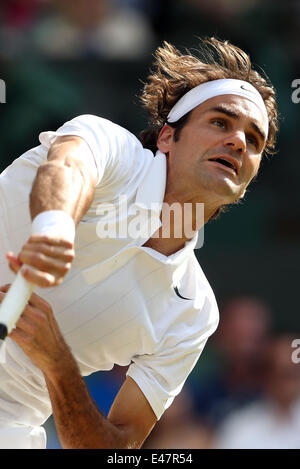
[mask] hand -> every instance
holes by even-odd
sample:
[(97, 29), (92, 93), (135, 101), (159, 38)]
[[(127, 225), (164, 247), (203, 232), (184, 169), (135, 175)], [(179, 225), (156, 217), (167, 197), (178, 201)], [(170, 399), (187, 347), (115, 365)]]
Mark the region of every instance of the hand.
[[(51, 306), (37, 294), (33, 293), (29, 301), (17, 323), (15, 328), (11, 332), (8, 337), (15, 341), (36, 366), (42, 370), (47, 375), (62, 369), (64, 361), (67, 361), (71, 354), (70, 350), (64, 340), (54, 316)], [(0, 286), (0, 303), (1, 303), (10, 287), (10, 285)]]
[(32, 235), (22, 249), (17, 258), (13, 253), (9, 252), (6, 256), (9, 262), (9, 266), (14, 273), (17, 273), (24, 263), (25, 265), (21, 271), (25, 279), (32, 283), (41, 287), (52, 287), (61, 284), (64, 277), (71, 268), (71, 263), (74, 258), (74, 244), (69, 241), (63, 239), (59, 239), (44, 235)]

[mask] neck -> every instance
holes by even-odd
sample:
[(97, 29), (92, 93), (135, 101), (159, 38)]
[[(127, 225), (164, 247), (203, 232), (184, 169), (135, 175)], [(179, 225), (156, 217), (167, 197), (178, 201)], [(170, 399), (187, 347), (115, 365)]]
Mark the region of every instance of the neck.
[(214, 198), (205, 192), (201, 193), (197, 187), (197, 192), (194, 191), (188, 186), (181, 187), (178, 183), (178, 177), (176, 184), (172, 184), (172, 180), (167, 177), (166, 190), (165, 192), (163, 208), (167, 211), (173, 206), (181, 206), (182, 213), (187, 215), (188, 217), (192, 217), (192, 229), (195, 231), (199, 231), (209, 220), (224, 203), (223, 199)]
[(152, 248), (168, 256), (183, 248), (185, 243), (193, 238), (196, 234), (213, 215), (221, 205), (221, 201), (208, 201), (206, 194), (195, 193), (187, 186), (184, 187), (177, 183), (181, 180), (176, 176), (176, 183), (173, 183), (174, 178), (170, 177), (171, 171), (167, 171), (167, 178), (165, 194), (160, 217), (162, 225), (144, 245)]
[(204, 225), (205, 223), (205, 216), (202, 204), (191, 202), (183, 202), (174, 197), (170, 196), (170, 194), (166, 194), (164, 200), (160, 217), (162, 225), (144, 245), (145, 246), (150, 247), (168, 256), (182, 249), (187, 241), (191, 240)]

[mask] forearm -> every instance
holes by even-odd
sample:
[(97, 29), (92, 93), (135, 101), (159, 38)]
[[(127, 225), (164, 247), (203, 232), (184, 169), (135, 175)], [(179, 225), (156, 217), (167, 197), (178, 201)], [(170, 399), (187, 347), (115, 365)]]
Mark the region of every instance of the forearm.
[(71, 215), (75, 222), (78, 223), (90, 205), (93, 197), (95, 184), (95, 177), (82, 161), (78, 156), (78, 152), (87, 150), (84, 142), (80, 142), (78, 138), (74, 140), (70, 138), (68, 141), (66, 138), (62, 144), (54, 144), (50, 149), (48, 155), (48, 161), (39, 167), (36, 178), (33, 185), (30, 197), (30, 210), (32, 219), (42, 211), (51, 210), (61, 210), (66, 212)]
[(53, 412), (57, 433), (61, 444), (64, 449), (107, 449), (128, 448), (126, 433), (121, 426), (117, 426), (110, 422), (100, 411), (94, 402), (89, 393), (84, 381), (81, 376), (75, 361), (68, 360), (68, 365), (66, 369), (61, 369), (59, 373), (52, 373), (51, 377), (44, 373), (52, 405)]
[[(96, 185), (96, 177), (97, 171), (91, 151), (85, 141), (79, 137), (69, 136), (59, 138), (50, 148), (47, 158), (47, 162), (39, 167), (30, 195), (30, 211), (33, 222), (33, 235), (28, 239), (17, 256), (13, 253), (6, 253), (10, 268), (16, 274), (25, 263), (27, 267), (22, 269), (22, 274), (27, 281), (41, 287), (51, 287), (61, 284), (65, 276), (70, 269), (74, 256), (74, 238), (76, 226), (87, 211), (92, 202)], [(36, 218), (41, 212), (42, 216)]]
[[(134, 380), (127, 376), (115, 398), (111, 407), (107, 419), (99, 410), (89, 393), (72, 352), (63, 337), (53, 313), (51, 306), (37, 294), (33, 293), (14, 329), (10, 333), (10, 338), (16, 342), (23, 351), (44, 374), (51, 402), (58, 435), (63, 448), (76, 449), (135, 449), (140, 448), (155, 424), (157, 419), (146, 397)], [(9, 285), (0, 288), (0, 304), (9, 289)]]

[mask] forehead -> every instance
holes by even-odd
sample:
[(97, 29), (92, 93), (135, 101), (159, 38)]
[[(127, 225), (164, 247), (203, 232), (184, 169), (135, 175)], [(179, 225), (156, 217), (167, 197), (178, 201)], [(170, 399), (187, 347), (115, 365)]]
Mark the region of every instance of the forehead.
[(235, 95), (221, 95), (209, 99), (201, 104), (195, 108), (195, 114), (201, 115), (210, 111), (217, 107), (222, 106), (230, 111), (234, 112), (241, 118), (248, 119), (263, 128), (265, 123), (263, 114), (259, 107), (255, 103), (244, 97)]

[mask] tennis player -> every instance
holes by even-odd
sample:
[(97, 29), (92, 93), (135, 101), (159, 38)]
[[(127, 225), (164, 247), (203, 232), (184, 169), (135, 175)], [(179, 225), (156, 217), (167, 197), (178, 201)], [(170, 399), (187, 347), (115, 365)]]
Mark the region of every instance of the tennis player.
[[(157, 421), (179, 393), (218, 322), (218, 309), (213, 292), (194, 254), (199, 229), (226, 206), (242, 198), (259, 168), (263, 152), (273, 152), (278, 124), (274, 89), (270, 83), (253, 69), (246, 53), (227, 42), (211, 39), (205, 42), (208, 53), (196, 58), (188, 52), (182, 54), (167, 42), (156, 51), (153, 67), (141, 97), (150, 117), (151, 127), (142, 133), (139, 140), (127, 130), (103, 118), (91, 115), (75, 117), (57, 130), (40, 133), (40, 145), (17, 158), (0, 176), (1, 285), (10, 283), (20, 268), (25, 278), (36, 285), (36, 290), (16, 327), (3, 344), (0, 357), (0, 444), (2, 448), (46, 448), (46, 436), (42, 425), (53, 411), (60, 440), (63, 448), (139, 448)], [(81, 377), (99, 370), (109, 370), (115, 365), (129, 365), (126, 378), (106, 419), (94, 404)], [(184, 210), (186, 205), (192, 206), (191, 230), (175, 237), (178, 219), (163, 217), (174, 202)], [(196, 215), (197, 204), (204, 204), (203, 220)], [(7, 288), (2, 288), (1, 299), (6, 294)]]

